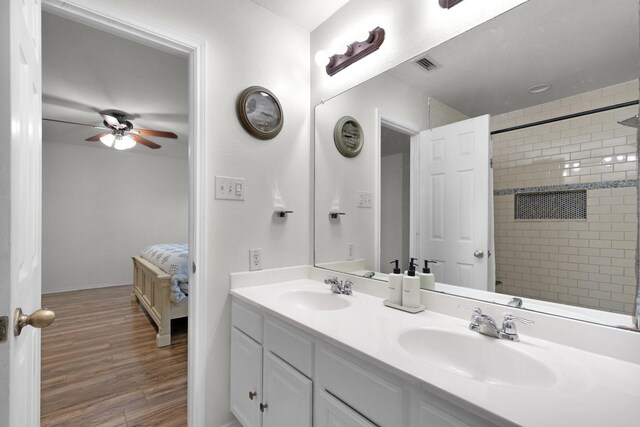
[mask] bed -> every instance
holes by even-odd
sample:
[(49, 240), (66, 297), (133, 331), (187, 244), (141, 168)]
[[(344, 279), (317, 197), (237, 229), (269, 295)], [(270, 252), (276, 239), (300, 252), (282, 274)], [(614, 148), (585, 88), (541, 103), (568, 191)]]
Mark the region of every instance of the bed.
[(132, 299), (138, 302), (145, 310), (157, 326), (156, 345), (160, 347), (171, 345), (171, 320), (188, 316), (188, 246), (184, 244), (163, 244), (150, 246), (144, 249), (140, 256), (133, 256), (133, 278)]

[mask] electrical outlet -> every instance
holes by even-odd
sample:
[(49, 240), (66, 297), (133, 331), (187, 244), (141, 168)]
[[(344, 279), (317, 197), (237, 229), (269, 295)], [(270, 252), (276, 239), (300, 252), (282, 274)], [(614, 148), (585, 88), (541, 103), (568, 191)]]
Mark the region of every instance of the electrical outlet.
[(251, 249), (249, 250), (250, 260), (250, 266), (249, 270), (251, 271), (262, 270), (262, 252), (261, 248), (257, 248), (259, 249)]
[(372, 208), (372, 205), (373, 193), (369, 192), (362, 191), (358, 191), (357, 194), (357, 207), (360, 208)]
[(347, 260), (353, 260), (355, 257), (355, 245), (354, 243), (350, 243), (348, 244), (347, 245)]

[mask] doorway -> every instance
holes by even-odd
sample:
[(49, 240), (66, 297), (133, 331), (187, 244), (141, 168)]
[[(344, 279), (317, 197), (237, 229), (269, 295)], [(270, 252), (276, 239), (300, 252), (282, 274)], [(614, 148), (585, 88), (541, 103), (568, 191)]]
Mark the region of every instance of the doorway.
[(380, 158), (380, 238), (380, 272), (385, 273), (392, 273), (391, 261), (398, 258), (400, 266), (404, 266), (410, 256), (410, 202), (411, 154), (410, 135), (399, 131), (382, 124), (381, 131)]
[(189, 419), (197, 425), (202, 418), (204, 403), (203, 383), (190, 380), (196, 377), (193, 373), (203, 371), (204, 349), (198, 344), (205, 341), (197, 338), (205, 332), (198, 326), (205, 312), (203, 297), (199, 298), (205, 271), (204, 254), (204, 211), (205, 179), (204, 138), (205, 132), (204, 109), (204, 42), (173, 33), (167, 34), (167, 30), (149, 23), (133, 22), (133, 17), (111, 14), (102, 10), (95, 10), (70, 4), (57, 4), (53, 2), (45, 1), (42, 10), (71, 20), (81, 22), (95, 28), (187, 58), (189, 64), (188, 103), (189, 126), (188, 135), (189, 156), (188, 160), (189, 188), (189, 214), (188, 236), (190, 252), (189, 257), (190, 270), (189, 275), (190, 286), (188, 339), (189, 367), (188, 371), (189, 385), (188, 395)]

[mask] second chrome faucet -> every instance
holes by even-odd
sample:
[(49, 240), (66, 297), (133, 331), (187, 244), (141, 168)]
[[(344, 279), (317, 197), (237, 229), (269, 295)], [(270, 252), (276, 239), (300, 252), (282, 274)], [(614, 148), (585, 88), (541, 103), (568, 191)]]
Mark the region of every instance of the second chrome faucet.
[(354, 283), (348, 279), (343, 282), (339, 280), (336, 276), (328, 276), (324, 281), (325, 284), (331, 285), (331, 291), (335, 293), (346, 295), (352, 295), (352, 287)]
[(519, 322), (527, 324), (531, 324), (535, 321), (515, 316), (509, 313), (505, 315), (501, 328), (498, 327), (495, 321), (492, 317), (482, 313), (481, 309), (477, 307), (471, 307), (459, 306), (460, 308), (472, 310), (471, 321), (469, 325), (469, 329), (478, 333), (495, 338), (504, 339), (512, 341), (519, 341), (519, 337), (516, 329), (515, 322)]

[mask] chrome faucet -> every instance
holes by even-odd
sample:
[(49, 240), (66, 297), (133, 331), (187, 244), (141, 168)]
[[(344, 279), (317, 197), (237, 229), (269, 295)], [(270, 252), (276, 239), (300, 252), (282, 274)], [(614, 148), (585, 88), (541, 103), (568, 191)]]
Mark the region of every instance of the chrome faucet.
[(523, 300), (522, 299), (517, 297), (513, 297), (507, 304), (508, 306), (516, 308), (521, 308), (523, 304)]
[(472, 310), (471, 321), (469, 325), (469, 329), (478, 333), (495, 338), (504, 339), (512, 341), (519, 341), (519, 336), (518, 336), (515, 324), (516, 321), (527, 324), (531, 324), (535, 321), (515, 316), (509, 313), (505, 315), (501, 328), (498, 327), (495, 321), (492, 317), (482, 313), (481, 309), (477, 307), (472, 307), (458, 306), (461, 308)]
[(352, 287), (354, 284), (352, 281), (348, 279), (343, 282), (339, 280), (336, 276), (330, 276), (324, 279), (324, 283), (331, 285), (331, 291), (335, 293), (346, 295), (352, 295)]

